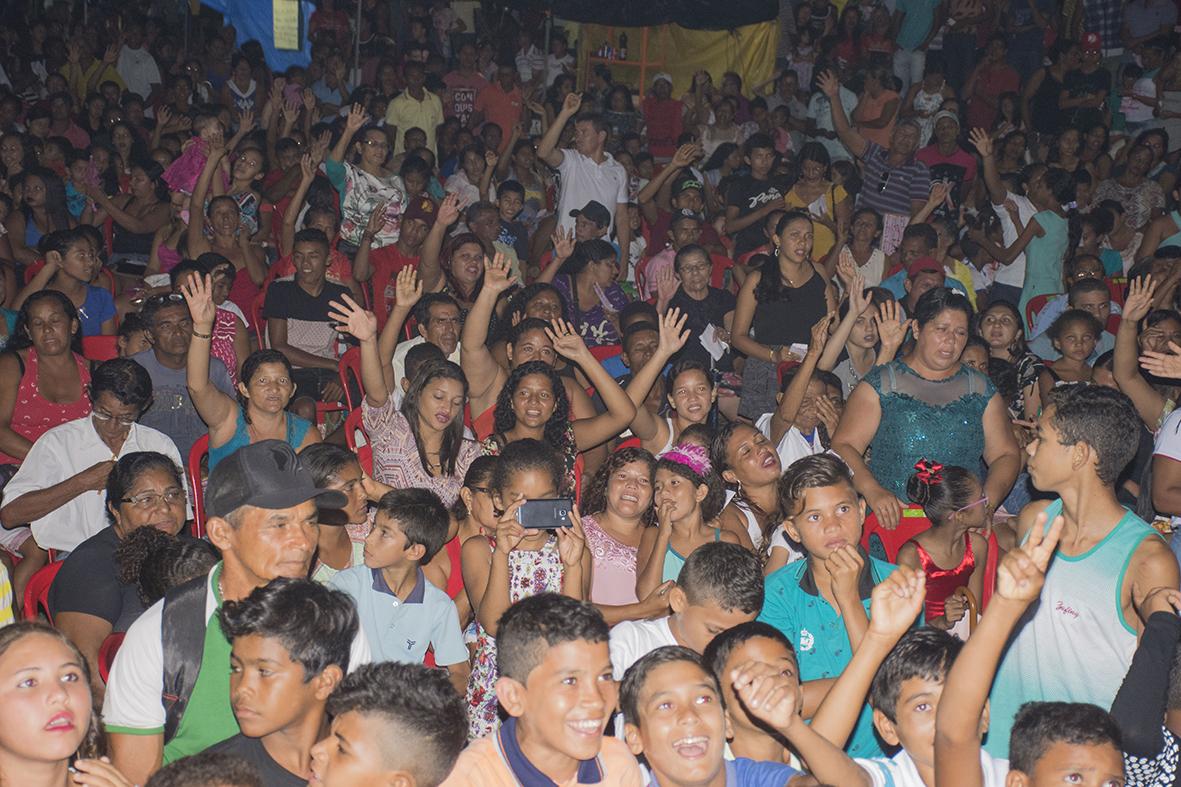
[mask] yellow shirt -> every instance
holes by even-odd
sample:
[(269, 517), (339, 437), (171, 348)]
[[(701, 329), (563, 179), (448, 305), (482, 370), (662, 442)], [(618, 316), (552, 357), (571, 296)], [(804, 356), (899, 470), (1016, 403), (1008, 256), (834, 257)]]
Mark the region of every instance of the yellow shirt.
[(413, 98), (408, 91), (404, 91), (390, 102), (385, 119), (387, 124), (397, 127), (396, 141), (393, 155), (399, 155), (404, 149), (404, 137), (407, 130), (417, 127), (425, 132), (428, 149), (437, 155), (436, 138), (436, 128), (443, 123), (443, 110), (440, 98), (424, 88), (424, 98), (420, 101)]
[[(817, 261), (823, 261), (830, 251), (835, 243), (835, 234), (827, 225), (813, 219), (814, 240), (812, 258)], [(842, 185), (833, 185), (824, 191), (822, 195), (816, 202), (823, 201), (822, 215), (831, 221), (835, 223), (835, 205), (847, 199), (848, 195)], [(808, 211), (810, 205), (815, 203), (805, 203), (794, 188), (785, 196), (785, 201), (788, 206)], [(815, 215), (816, 211), (809, 211)]]
[(12, 609), (13, 596), (13, 592), (6, 567), (0, 563), (0, 628), (14, 623), (14, 617)]
[[(96, 58), (90, 65), (85, 68), (67, 62), (60, 70), (61, 75), (66, 79), (70, 91), (81, 101), (89, 92), (96, 91), (103, 82), (111, 81), (117, 84), (121, 91), (126, 89), (125, 83), (114, 66), (104, 64), (102, 60)], [(103, 69), (100, 76), (93, 81), (92, 87), (88, 88), (94, 75), (99, 68)]]
[[(460, 755), (454, 769), (440, 787), (518, 787), (521, 783), (509, 767), (505, 758), (502, 754), (494, 734), (472, 742)], [(645, 784), (638, 764), (622, 740), (604, 736), (598, 760), (602, 770), (600, 785), (615, 787), (641, 787)], [(573, 787), (579, 783), (576, 778), (563, 783), (558, 787)]]

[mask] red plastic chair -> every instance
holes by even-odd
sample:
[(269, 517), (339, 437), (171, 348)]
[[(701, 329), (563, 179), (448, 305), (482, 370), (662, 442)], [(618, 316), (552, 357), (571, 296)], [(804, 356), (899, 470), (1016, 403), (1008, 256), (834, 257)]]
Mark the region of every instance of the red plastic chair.
[(1044, 294), (1035, 296), (1026, 304), (1025, 313), (1026, 325), (1032, 328), (1037, 314), (1043, 309), (1053, 294)]
[(341, 386), (345, 393), (347, 407), (351, 412), (360, 408), (361, 401), (354, 401), (349, 379), (351, 375), (362, 398), (364, 397), (364, 388), (361, 374), (360, 355), (360, 347), (354, 347), (346, 351), (340, 360), (339, 371)]
[(201, 471), (202, 461), (209, 455), (209, 436), (205, 433), (193, 445), (189, 453), (186, 464), (186, 476), (193, 502), (194, 519), (192, 528), (194, 537), (199, 538), (205, 536), (205, 523), (206, 519)]
[(623, 347), (619, 344), (612, 344), (593, 347), (588, 348), (592, 355), (601, 363), (606, 360), (620, 355)]
[(1117, 276), (1104, 279), (1109, 290), (1112, 302), (1118, 305), (1122, 308), (1125, 302), (1126, 292), (1128, 281), (1126, 276)]
[(361, 465), (365, 472), (372, 476), (373, 472), (373, 460), (372, 447), (369, 443), (369, 438), (363, 426), (363, 413), (359, 406), (350, 412), (345, 422), (345, 437), (348, 448), (356, 454)]
[(40, 569), (31, 576), (26, 586), (23, 601), (22, 613), (25, 620), (37, 620), (39, 609), (43, 609), (47, 620), (52, 624), (52, 618), (48, 605), (48, 594), (53, 581), (63, 564), (62, 560), (49, 563)]
[(110, 669), (113, 664), (114, 659), (126, 635), (126, 632), (117, 632), (109, 635), (105, 638), (100, 648), (98, 656), (98, 667), (100, 676), (103, 682), (107, 684), (109, 677)]
[(87, 359), (96, 362), (102, 362), (118, 357), (117, 335), (96, 335), (82, 337), (83, 356)]
[(862, 547), (875, 556), (892, 563), (896, 563), (899, 549), (908, 541), (920, 533), (930, 528), (932, 524), (920, 506), (909, 505), (903, 508), (901, 521), (897, 528), (890, 530), (881, 526), (875, 514), (870, 513), (865, 522), (861, 542)]

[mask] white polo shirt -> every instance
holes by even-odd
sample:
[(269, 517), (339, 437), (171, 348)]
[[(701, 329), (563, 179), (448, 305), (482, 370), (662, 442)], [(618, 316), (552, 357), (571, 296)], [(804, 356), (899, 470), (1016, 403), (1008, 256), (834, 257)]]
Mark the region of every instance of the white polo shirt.
[(563, 159), (558, 168), (561, 178), (558, 209), (559, 227), (573, 231), (576, 220), (569, 215), (571, 211), (583, 208), (591, 200), (597, 201), (607, 208), (611, 215), (611, 224), (608, 228), (608, 237), (613, 226), (617, 204), (628, 203), (628, 179), (625, 169), (608, 153), (604, 153), (603, 163), (597, 163), (573, 149), (562, 149)]
[[(8, 504), (28, 493), (46, 489), (62, 482), (102, 461), (118, 459), (132, 452), (153, 451), (169, 456), (183, 471), (184, 464), (172, 439), (160, 431), (134, 423), (118, 454), (113, 454), (97, 433), (89, 415), (51, 428), (34, 442), (20, 468), (3, 490), (3, 503)], [(105, 491), (88, 490), (45, 516), (28, 524), (40, 548), (70, 551), (108, 525)]]

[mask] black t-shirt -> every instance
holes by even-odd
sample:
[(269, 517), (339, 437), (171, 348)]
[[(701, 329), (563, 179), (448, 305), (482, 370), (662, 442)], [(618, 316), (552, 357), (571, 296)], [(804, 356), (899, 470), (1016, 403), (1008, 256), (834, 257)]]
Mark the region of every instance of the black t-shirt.
[(349, 290), (340, 284), (326, 281), (317, 297), (309, 294), (293, 280), (283, 279), (274, 282), (268, 287), (263, 309), (264, 316), (268, 319), (285, 319), (287, 323), (287, 343), (293, 347), (323, 358), (338, 358), (337, 344), (343, 338), (333, 328), (329, 317), (331, 301), (343, 302), (343, 296), (350, 295)]
[(55, 616), (63, 612), (74, 612), (88, 614), (105, 620), (111, 624), (114, 632), (123, 632), (145, 611), (134, 585), (120, 583), (114, 554), (119, 542), (113, 528), (107, 527), (83, 542), (68, 555), (50, 587), (48, 599), (50, 612)]
[(276, 763), (266, 751), (260, 738), (251, 738), (240, 733), (208, 748), (209, 751), (234, 755), (248, 762), (261, 778), (264, 787), (306, 787), (307, 779), (293, 774)]
[(708, 366), (714, 366), (723, 371), (729, 371), (732, 365), (730, 352), (725, 353), (716, 365), (712, 363), (712, 358), (700, 342), (700, 336), (710, 323), (719, 328), (724, 327), (724, 316), (736, 309), (736, 297), (729, 291), (710, 287), (705, 298), (699, 301), (687, 295), (682, 288), (678, 288), (669, 303), (669, 309), (679, 308), (683, 314), (688, 315), (685, 328), (690, 332), (690, 336), (684, 347), (672, 359), (673, 363), (686, 358), (697, 360)]
[[(1104, 67), (1099, 67), (1089, 73), (1080, 70), (1073, 70), (1065, 76), (1064, 85), (1071, 98), (1077, 98), (1084, 95), (1101, 92), (1106, 96), (1111, 90), (1111, 75)], [(1104, 116), (1102, 107), (1085, 107), (1071, 110), (1067, 113), (1069, 125), (1084, 130), (1088, 129), (1103, 122)]]
[[(749, 174), (733, 180), (727, 192), (727, 206), (737, 206), (740, 218), (756, 211), (771, 202), (782, 202), (791, 186), (785, 178), (772, 176), (765, 180), (758, 180)], [(735, 245), (734, 256), (737, 257), (761, 245), (765, 240), (762, 223), (756, 221), (749, 226), (733, 235)]]

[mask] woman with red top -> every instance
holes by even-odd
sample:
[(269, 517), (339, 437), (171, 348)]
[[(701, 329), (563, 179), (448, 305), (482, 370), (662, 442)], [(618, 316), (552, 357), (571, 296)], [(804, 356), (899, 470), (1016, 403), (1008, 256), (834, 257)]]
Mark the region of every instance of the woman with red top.
[(837, 28), (837, 39), (833, 52), (841, 66), (847, 70), (856, 67), (862, 59), (863, 53), (861, 38), (862, 17), (860, 7), (849, 5), (843, 9)]
[(960, 625), (968, 611), (963, 596), (955, 592), (966, 586), (979, 603), (985, 598), (985, 571), (989, 545), (987, 539), (980, 534), (988, 524), (989, 502), (980, 482), (970, 471), (958, 466), (945, 467), (925, 458), (915, 464), (916, 472), (907, 482), (907, 495), (911, 501), (921, 506), (933, 526), (902, 545), (897, 556), (897, 563), (925, 572), (926, 590), (924, 619), (928, 625), (966, 636), (966, 627)]
[[(87, 388), (90, 381), (89, 365), (80, 354), (81, 329), (76, 309), (66, 296), (55, 290), (42, 290), (30, 296), (21, 307), (14, 332), (0, 361), (0, 464), (20, 464), (35, 440), (52, 427), (87, 416), (91, 409)], [(12, 569), (14, 598), (21, 599), (30, 576), (46, 563), (47, 554), (36, 545), (28, 527), (0, 530), (0, 549), (22, 556), (21, 562)]]
[(1000, 99), (1003, 94), (1018, 91), (1021, 85), (1020, 77), (1015, 69), (1006, 62), (1007, 44), (1004, 35), (996, 34), (989, 39), (983, 58), (971, 73), (964, 88), (964, 94), (967, 98), (967, 121), (970, 128), (991, 129), (998, 116)]

